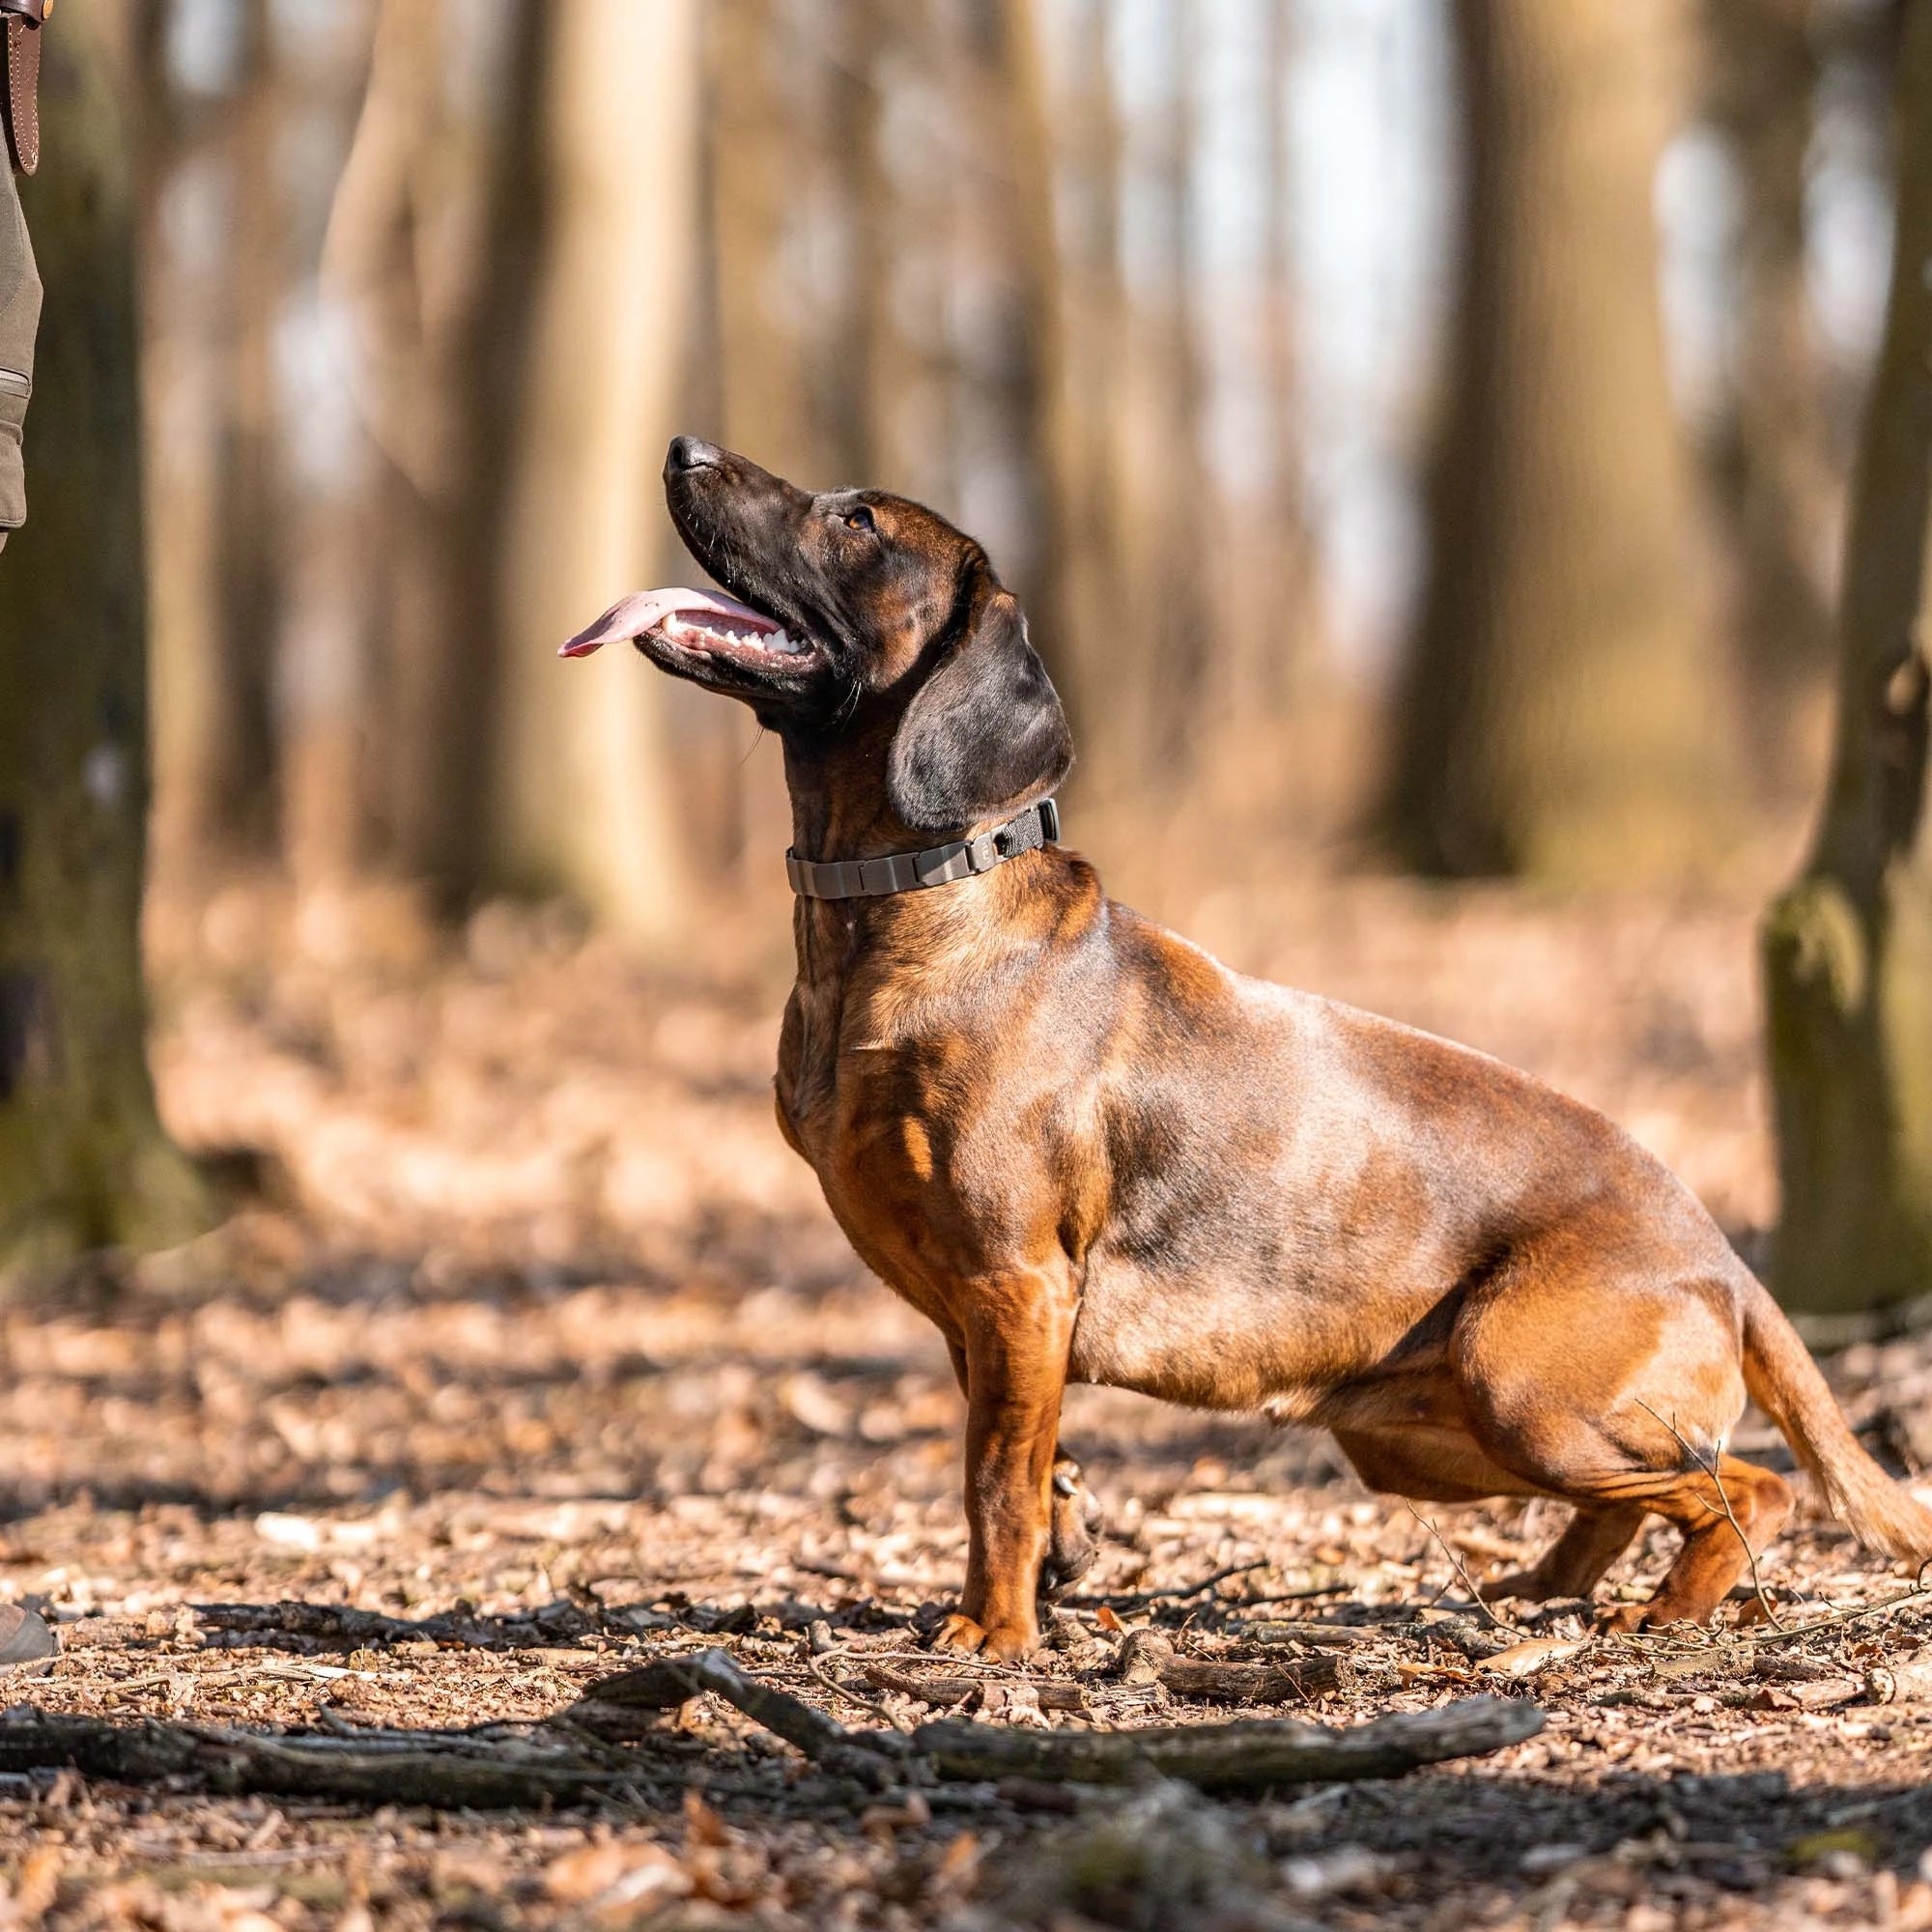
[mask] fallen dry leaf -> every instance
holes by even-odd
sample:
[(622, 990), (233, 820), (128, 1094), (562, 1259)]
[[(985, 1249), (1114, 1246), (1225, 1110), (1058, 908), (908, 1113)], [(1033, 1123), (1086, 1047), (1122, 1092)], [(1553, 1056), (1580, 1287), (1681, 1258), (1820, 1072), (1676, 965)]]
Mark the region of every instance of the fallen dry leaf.
[(1548, 1637), (1527, 1639), (1514, 1644), (1481, 1661), (1481, 1669), (1518, 1679), (1530, 1677), (1551, 1664), (1575, 1657), (1588, 1647), (1588, 1639), (1567, 1639)]

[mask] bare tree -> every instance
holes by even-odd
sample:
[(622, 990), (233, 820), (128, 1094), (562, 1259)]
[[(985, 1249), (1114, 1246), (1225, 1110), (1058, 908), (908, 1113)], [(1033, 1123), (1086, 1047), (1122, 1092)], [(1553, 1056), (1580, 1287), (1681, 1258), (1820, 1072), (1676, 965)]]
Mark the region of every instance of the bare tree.
[(1457, 0), (1452, 10), (1464, 169), (1456, 319), (1428, 504), (1431, 560), (1421, 614), (1402, 681), (1382, 816), (1393, 845), (1424, 871), (1632, 874), (1677, 861), (1708, 811), (1719, 756), (1706, 590), (1690, 469), (1666, 380), (1657, 285), (1652, 183), (1670, 123), (1669, 57), (1682, 25), (1678, 0)]
[(1821, 63), (1817, 0), (1703, 0), (1705, 110), (1729, 146), (1739, 185), (1735, 345), (1707, 455), (1715, 495), (1726, 526), (1732, 626), (1752, 741), (1752, 769), (1773, 785), (1789, 775), (1793, 715), (1829, 665), (1832, 631), (1831, 544), (1843, 504), (1831, 363), (1818, 337), (1807, 278), (1807, 163)]
[(1834, 763), (1813, 852), (1801, 878), (1771, 907), (1763, 935), (1770, 1045), (1784, 1207), (1774, 1252), (1773, 1282), (1788, 1305), (1816, 1310), (1861, 1309), (1925, 1295), (1932, 1287), (1932, 7), (1917, 0), (1906, 10), (1897, 91), (1898, 211), (1889, 308), (1856, 471), (1839, 623), (1841, 663)]
[(524, 380), (542, 216), (530, 180), (552, 42), (544, 0), (520, 0), (496, 14), (497, 59), (478, 93), (460, 99), (451, 81), (459, 57), (453, 13), (439, 0), (381, 0), (363, 108), (333, 205), (322, 259), (325, 288), (355, 317), (364, 377), (359, 401), (375, 450), (378, 594), (373, 682), (385, 696), (369, 715), (368, 810), (376, 850), (403, 875), (427, 881), (445, 911), (461, 908), (490, 876), (492, 765), (505, 639), (499, 551), (519, 387)]
[[(578, 0), (541, 8), (547, 39), (535, 161), (542, 220), (528, 356), (505, 408), (514, 411), (503, 539), (503, 697), (491, 800), (494, 876), (504, 884), (568, 892), (635, 935), (665, 931), (677, 900), (679, 834), (658, 725), (661, 681), (641, 674), (628, 654), (607, 654), (588, 664), (558, 665), (553, 648), (600, 606), (637, 586), (661, 554), (660, 461), (670, 433), (695, 272), (699, 65), (696, 0)], [(649, 76), (649, 112), (638, 112), (639, 76)]]
[(275, 333), (287, 274), (283, 257), (287, 212), (280, 186), (282, 102), (270, 0), (244, 0), (239, 14), (242, 47), (228, 143), (231, 220), (225, 291), (214, 530), (217, 633), (210, 641), (215, 668), (207, 692), (216, 702), (208, 738), (203, 837), (217, 849), (266, 856), (277, 846), (278, 774), (275, 663), (281, 604), (283, 523)]
[(79, 8), (49, 37), (43, 90), (47, 165), (31, 188), (29, 212), (45, 288), (31, 436), (34, 517), (0, 560), (0, 1268), (32, 1266), (102, 1245), (140, 1247), (181, 1239), (203, 1224), (200, 1182), (158, 1123), (147, 1064), (139, 933), (147, 800), (146, 645), (134, 259), (137, 214), (125, 134), (130, 117), (111, 72), (115, 52), (98, 10)]
[(1107, 0), (1074, 0), (1065, 37), (1073, 64), (1057, 96), (1052, 121), (1055, 138), (1054, 168), (1069, 209), (1060, 265), (1066, 338), (1080, 343), (1080, 352), (1063, 359), (1059, 401), (1066, 415), (1062, 443), (1065, 558), (1063, 602), (1069, 627), (1056, 665), (1083, 749), (1078, 783), (1119, 788), (1132, 773), (1134, 753), (1112, 704), (1123, 681), (1115, 654), (1132, 619), (1128, 586), (1123, 392), (1127, 353), (1127, 305), (1120, 261), (1122, 135), (1110, 65), (1111, 24)]

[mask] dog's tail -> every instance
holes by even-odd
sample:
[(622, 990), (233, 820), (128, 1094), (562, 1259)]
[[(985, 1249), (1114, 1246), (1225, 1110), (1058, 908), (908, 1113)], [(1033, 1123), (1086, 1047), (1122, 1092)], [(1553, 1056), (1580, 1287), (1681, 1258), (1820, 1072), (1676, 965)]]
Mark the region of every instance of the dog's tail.
[(1866, 1546), (1898, 1559), (1922, 1561), (1932, 1556), (1932, 1513), (1891, 1480), (1859, 1443), (1801, 1337), (1766, 1289), (1752, 1279), (1744, 1307), (1744, 1374), (1751, 1398), (1772, 1417), (1803, 1465), (1819, 1481), (1833, 1514)]

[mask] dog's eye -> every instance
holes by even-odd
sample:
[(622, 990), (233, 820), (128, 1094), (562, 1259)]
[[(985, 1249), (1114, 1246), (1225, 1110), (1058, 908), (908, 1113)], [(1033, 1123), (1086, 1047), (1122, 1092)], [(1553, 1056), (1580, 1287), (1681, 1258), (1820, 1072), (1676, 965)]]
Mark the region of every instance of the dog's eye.
[(871, 532), (876, 528), (873, 514), (867, 506), (861, 504), (856, 506), (846, 514), (843, 520), (847, 527), (856, 530)]

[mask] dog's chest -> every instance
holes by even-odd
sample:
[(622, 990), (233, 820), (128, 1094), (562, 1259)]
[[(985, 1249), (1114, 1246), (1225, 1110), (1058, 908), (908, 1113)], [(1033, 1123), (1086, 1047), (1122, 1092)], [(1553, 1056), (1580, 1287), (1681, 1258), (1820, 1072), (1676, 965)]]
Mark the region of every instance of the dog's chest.
[[(848, 1010), (844, 1050), (823, 1056), (811, 1050), (812, 1015), (797, 998), (787, 1015), (777, 1084), (780, 1121), (789, 1142), (811, 1165), (835, 1217), (867, 1266), (950, 1331), (958, 1325), (952, 1310), (963, 1282), (1022, 1257), (1041, 1221), (1050, 1239), (1056, 1211), (1035, 1162), (1013, 1163), (1011, 1137), (1000, 1134), (998, 1119), (972, 1097), (1000, 1088), (977, 1071), (984, 1056), (960, 1039), (854, 1045), (867, 1037)], [(1016, 1191), (1015, 1174), (1032, 1177)]]

